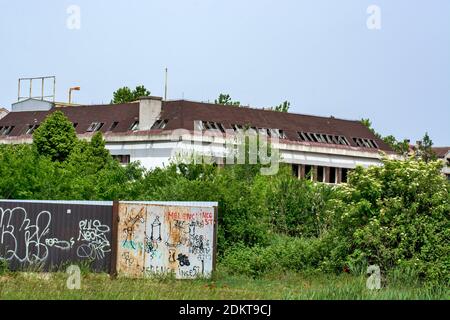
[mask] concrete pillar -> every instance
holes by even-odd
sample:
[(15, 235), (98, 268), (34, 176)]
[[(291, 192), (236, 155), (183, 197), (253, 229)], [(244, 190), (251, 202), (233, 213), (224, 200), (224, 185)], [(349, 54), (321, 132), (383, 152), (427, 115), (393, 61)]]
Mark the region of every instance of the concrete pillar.
[(324, 181), (322, 182), (329, 183), (330, 183), (330, 167), (324, 167)]
[(304, 179), (306, 174), (305, 169), (305, 165), (299, 165), (299, 177), (300, 179)]
[(312, 166), (312, 179), (310, 180), (314, 181), (317, 181), (318, 171), (318, 166)]
[(336, 168), (336, 183), (338, 184), (342, 183), (342, 168)]

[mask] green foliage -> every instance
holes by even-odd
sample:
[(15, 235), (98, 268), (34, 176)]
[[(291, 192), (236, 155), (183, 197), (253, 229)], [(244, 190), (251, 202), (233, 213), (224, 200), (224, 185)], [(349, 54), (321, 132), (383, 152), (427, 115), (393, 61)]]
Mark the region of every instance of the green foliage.
[(275, 106), (276, 107), (271, 108), (271, 110), (281, 112), (289, 112), (290, 106), (290, 102), (286, 101), (285, 101), (279, 105)]
[(33, 134), (33, 144), (35, 147), (37, 152), (41, 155), (50, 157), (54, 161), (64, 161), (70, 154), (75, 144), (77, 138), (75, 130), (72, 123), (69, 121), (61, 111), (56, 111), (49, 115), (46, 119)]
[(410, 145), (408, 140), (398, 141), (397, 140), (394, 136), (390, 135), (389, 136), (383, 137), (383, 141), (387, 144), (396, 152), (403, 155), (407, 155), (409, 151)]
[(318, 269), (324, 253), (321, 251), (320, 242), (317, 238), (298, 238), (274, 236), (270, 245), (266, 246), (259, 245), (251, 247), (242, 244), (238, 244), (230, 248), (226, 251), (221, 263), (229, 274), (233, 274), (257, 277), (275, 272), (301, 272), (317, 270)]
[(432, 151), (433, 142), (429, 136), (428, 133), (426, 133), (421, 141), (419, 141), (418, 146), (415, 152), (415, 154), (416, 158), (420, 159), (426, 162), (428, 162), (433, 161), (437, 159), (437, 157), (433, 150)]
[(9, 273), (9, 267), (8, 262), (4, 259), (0, 259), (0, 276), (2, 276)]
[(372, 122), (368, 119), (362, 119), (361, 122), (364, 125), (378, 138), (382, 140), (388, 145), (396, 152), (400, 154), (404, 155), (408, 154), (409, 150), (409, 141), (405, 139), (403, 141), (399, 141), (392, 135), (391, 135), (384, 137), (382, 135), (375, 131), (375, 130), (372, 126)]
[[(450, 283), (450, 185), (441, 174), (442, 162), (417, 161), (414, 157), (405, 161), (384, 160), (383, 166), (364, 169), (360, 167), (350, 174), (347, 184), (333, 187), (293, 177), (290, 166), (281, 166), (277, 175), (267, 176), (260, 174), (261, 165), (232, 165), (219, 168), (215, 165), (174, 163), (163, 169), (144, 170), (137, 162), (123, 167), (109, 155), (101, 133), (96, 133), (90, 141), (74, 140), (65, 159), (50, 156), (49, 152), (38, 152), (36, 142), (32, 145), (0, 145), (0, 199), (17, 199), (140, 200), (187, 201), (219, 201), (218, 249), (221, 261), (230, 273), (243, 274), (256, 277), (279, 270), (284, 272), (310, 270), (341, 273), (345, 269), (357, 275), (362, 275), (369, 264), (377, 264), (397, 282), (404, 278), (431, 283)], [(61, 142), (67, 134), (59, 128), (66, 126), (64, 118), (53, 117), (42, 126), (51, 128), (61, 136), (52, 137)]]
[(133, 90), (132, 90), (128, 87), (124, 87), (120, 88), (116, 91), (113, 94), (113, 98), (111, 102), (111, 103), (116, 104), (126, 103), (135, 101), (142, 97), (150, 96), (151, 92), (148, 90), (142, 85), (138, 86), (135, 86), (137, 87)]
[(229, 94), (223, 94), (221, 93), (218, 98), (219, 99), (215, 100), (215, 104), (229, 105), (234, 106), (240, 106), (240, 102), (238, 101), (233, 101), (230, 96)]
[(279, 174), (268, 182), (270, 190), (267, 194), (267, 205), (271, 213), (272, 223), (278, 233), (299, 237), (318, 237), (325, 233), (329, 227), (329, 209), (329, 201), (333, 196), (333, 188), (326, 185), (317, 184), (305, 179), (300, 180), (292, 178), (291, 168), (284, 166)]
[(428, 281), (450, 281), (450, 219), (450, 187), (440, 172), (442, 164), (438, 161), (427, 163), (410, 159), (406, 161), (385, 160), (383, 167), (372, 167), (368, 169), (358, 168), (349, 177), (349, 183), (340, 190), (340, 199), (336, 204), (336, 211), (340, 219), (335, 222), (334, 234), (340, 243), (347, 243), (340, 253), (341, 257), (345, 255), (353, 261), (366, 261), (370, 264), (377, 264), (384, 270), (389, 270), (397, 267), (415, 269), (420, 276)]

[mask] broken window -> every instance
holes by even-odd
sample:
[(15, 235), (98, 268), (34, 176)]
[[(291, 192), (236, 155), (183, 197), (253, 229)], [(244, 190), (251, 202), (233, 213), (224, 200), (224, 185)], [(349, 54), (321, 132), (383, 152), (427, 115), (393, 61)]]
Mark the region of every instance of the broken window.
[(26, 132), (27, 135), (32, 134), (33, 134), (35, 130), (40, 126), (36, 124), (32, 125), (29, 125)]
[(14, 126), (5, 126), (3, 127), (4, 126), (0, 127), (0, 135), (5, 136), (9, 135), (14, 128)]
[(100, 122), (94, 122), (88, 127), (87, 132), (96, 132), (98, 131), (103, 127), (104, 123)]
[(113, 122), (109, 129), (107, 130), (110, 131), (111, 131), (115, 129), (119, 123), (120, 122)]
[(139, 128), (139, 121), (134, 121), (136, 122), (133, 122), (129, 129), (131, 131), (137, 131)]
[(314, 142), (321, 143), (334, 144), (345, 145), (349, 145), (348, 142), (344, 136), (325, 134), (315, 133), (301, 132), (297, 132), (298, 137), (300, 141), (307, 142)]
[(355, 144), (359, 147), (371, 148), (378, 149), (378, 145), (377, 144), (374, 140), (370, 139), (360, 138), (352, 138)]
[[(223, 133), (225, 133), (225, 127), (220, 123), (208, 121), (199, 121), (197, 122), (196, 123), (196, 127), (197, 129), (202, 131), (209, 130), (215, 130), (220, 131)], [(236, 130), (234, 127), (233, 128), (236, 132)]]
[(153, 125), (151, 129), (152, 130), (163, 130), (166, 126), (168, 122), (168, 120), (157, 120)]

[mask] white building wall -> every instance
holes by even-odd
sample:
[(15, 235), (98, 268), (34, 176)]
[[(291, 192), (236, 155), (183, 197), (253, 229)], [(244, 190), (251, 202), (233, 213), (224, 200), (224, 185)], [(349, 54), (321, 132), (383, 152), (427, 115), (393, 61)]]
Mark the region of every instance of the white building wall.
[[(105, 145), (110, 151), (112, 155), (130, 155), (130, 161), (139, 161), (146, 169), (152, 169), (169, 165), (171, 161), (178, 159), (177, 154), (181, 153), (188, 157), (194, 150), (199, 154), (210, 155), (223, 158), (226, 154), (226, 148), (222, 144), (193, 143), (189, 141), (154, 141), (152, 142), (109, 142)], [(374, 165), (381, 165), (381, 156), (372, 153), (372, 157), (340, 154), (319, 153), (319, 152), (280, 149), (281, 161), (285, 163), (311, 165), (352, 169), (359, 165), (366, 167)]]

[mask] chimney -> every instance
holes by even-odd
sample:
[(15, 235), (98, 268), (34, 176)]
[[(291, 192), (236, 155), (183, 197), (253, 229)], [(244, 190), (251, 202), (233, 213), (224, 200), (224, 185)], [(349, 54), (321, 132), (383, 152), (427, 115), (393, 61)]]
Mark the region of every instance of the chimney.
[(154, 123), (158, 120), (162, 110), (162, 97), (157, 97), (150, 96), (148, 97), (141, 97), (139, 100), (139, 130), (150, 130)]

